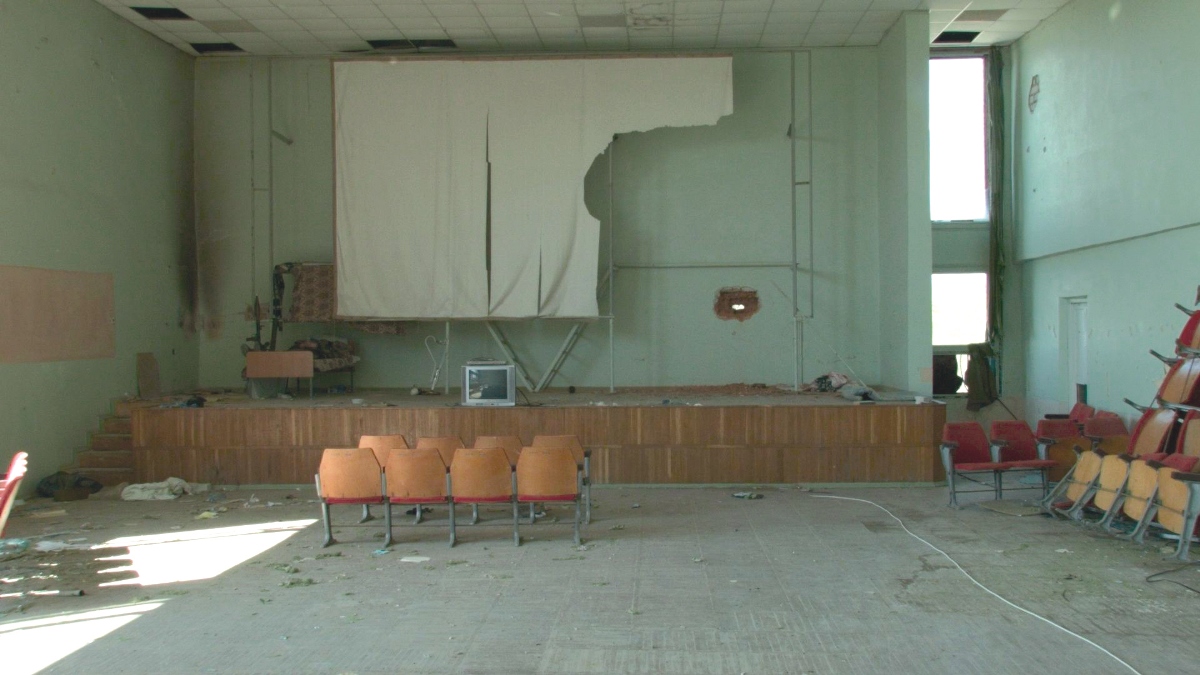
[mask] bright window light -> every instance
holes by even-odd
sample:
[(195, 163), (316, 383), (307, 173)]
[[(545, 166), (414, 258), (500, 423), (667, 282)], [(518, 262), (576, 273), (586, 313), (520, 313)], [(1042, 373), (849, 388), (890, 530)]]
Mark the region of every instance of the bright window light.
[(987, 273), (943, 273), (932, 275), (932, 333), (934, 346), (966, 345), (985, 342), (987, 335)]
[(0, 654), (5, 654), (3, 672), (7, 675), (32, 675), (129, 623), (146, 613), (162, 605), (162, 601), (80, 612), (71, 612), (50, 617), (0, 624)]
[[(128, 549), (129, 554), (100, 560), (118, 563), (117, 567), (102, 571), (118, 578), (100, 586), (135, 585), (146, 586), (209, 579), (272, 548), (317, 521), (311, 519), (206, 529), (136, 537), (124, 537), (111, 540), (96, 548), (124, 547)], [(136, 576), (128, 576), (132, 571)]]
[(982, 221), (988, 219), (986, 169), (984, 59), (980, 57), (968, 58), (939, 58), (930, 60), (929, 92), (930, 154), (930, 207), (932, 221)]

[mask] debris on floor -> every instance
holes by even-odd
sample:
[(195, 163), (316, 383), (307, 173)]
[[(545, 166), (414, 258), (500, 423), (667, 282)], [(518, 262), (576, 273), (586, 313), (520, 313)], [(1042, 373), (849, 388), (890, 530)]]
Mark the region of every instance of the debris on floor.
[(195, 494), (208, 491), (209, 487), (207, 484), (191, 484), (179, 478), (173, 477), (161, 482), (133, 484), (126, 486), (121, 493), (121, 499), (127, 501), (173, 500), (184, 494)]
[(732, 495), (735, 498), (751, 500), (756, 500), (761, 499), (764, 497), (761, 493), (753, 492), (747, 492), (737, 492)]
[(299, 578), (293, 577), (279, 583), (280, 587), (288, 588), (304, 586), (311, 586), (317, 583), (313, 578)]
[(431, 558), (427, 556), (407, 556), (400, 558), (401, 562), (412, 563), (422, 563), (427, 562), (431, 560)]

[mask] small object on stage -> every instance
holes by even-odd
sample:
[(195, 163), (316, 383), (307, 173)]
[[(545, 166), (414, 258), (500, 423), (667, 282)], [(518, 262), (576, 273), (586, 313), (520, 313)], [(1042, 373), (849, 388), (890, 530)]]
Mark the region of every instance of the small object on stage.
[(576, 393), (576, 387), (572, 385), (568, 387), (568, 393), (572, 394)]

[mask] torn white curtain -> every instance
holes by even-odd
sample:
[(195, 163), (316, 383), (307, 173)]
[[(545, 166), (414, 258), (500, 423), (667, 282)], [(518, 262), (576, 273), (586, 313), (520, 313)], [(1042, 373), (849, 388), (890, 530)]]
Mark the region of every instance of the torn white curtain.
[[(335, 64), (337, 167), (338, 312), (340, 316), (381, 318), (590, 317), (598, 315), (595, 293), (600, 224), (584, 207), (584, 175), (615, 134), (672, 126), (710, 125), (732, 112), (732, 66), (730, 57), (685, 58), (554, 59), (514, 61), (347, 62)], [(482, 152), (491, 164), (490, 277), (481, 274), (486, 248), (486, 170), (473, 163)], [(384, 271), (390, 252), (411, 242), (421, 248), (405, 250), (405, 269)], [(439, 168), (433, 177), (413, 171), (411, 152)], [(427, 220), (435, 224), (431, 231), (417, 232)], [(344, 203), (363, 199), (369, 206)], [(440, 152), (440, 159), (421, 154)]]

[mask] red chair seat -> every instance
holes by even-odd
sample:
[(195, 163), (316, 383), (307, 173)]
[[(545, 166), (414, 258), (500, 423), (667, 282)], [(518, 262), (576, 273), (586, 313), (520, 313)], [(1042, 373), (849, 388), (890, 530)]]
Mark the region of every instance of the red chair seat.
[(389, 500), (391, 504), (404, 504), (419, 505), (428, 504), (445, 503), (447, 499), (438, 497), (422, 498), (390, 497)]
[(1046, 469), (1055, 467), (1058, 463), (1053, 460), (1018, 460), (1009, 463), (1013, 468), (1028, 469)]
[(1013, 467), (1013, 463), (1003, 462), (974, 462), (970, 463), (960, 463), (954, 464), (954, 469), (958, 471), (989, 471), (1006, 470)]
[(467, 498), (454, 497), (453, 500), (456, 503), (465, 503), (469, 504), (476, 503), (509, 503), (513, 500), (511, 496), (497, 496), (495, 497)]

